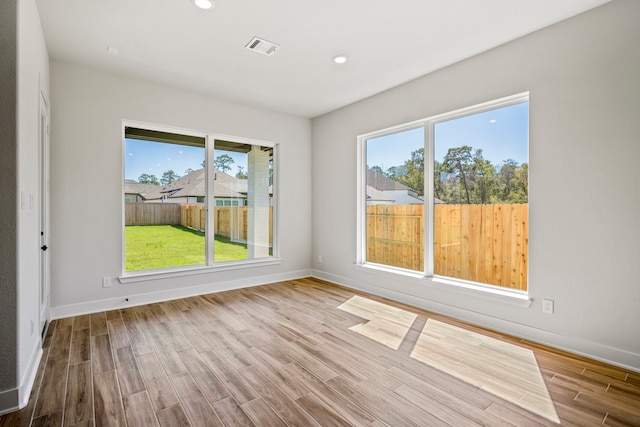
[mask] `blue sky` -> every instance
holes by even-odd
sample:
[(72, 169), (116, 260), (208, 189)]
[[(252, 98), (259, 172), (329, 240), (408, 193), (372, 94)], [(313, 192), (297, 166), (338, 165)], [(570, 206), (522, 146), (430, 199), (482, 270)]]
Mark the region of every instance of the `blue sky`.
[[(449, 148), (465, 145), (482, 149), (484, 158), (498, 166), (505, 160), (511, 158), (521, 164), (528, 163), (528, 103), (522, 103), (436, 124), (435, 130), (435, 158), (441, 162)], [(159, 179), (165, 171), (172, 170), (180, 176), (184, 175), (187, 169), (199, 169), (205, 157), (205, 148), (164, 143), (125, 139), (125, 178), (136, 180), (144, 173), (153, 174)], [(410, 157), (410, 153), (423, 146), (423, 129), (419, 128), (368, 140), (367, 145), (367, 165), (372, 166), (380, 166), (385, 170), (393, 166), (400, 166)], [(235, 175), (238, 165), (243, 166), (247, 172), (247, 154), (217, 150), (216, 155), (227, 154), (235, 160), (230, 174)]]
[[(201, 147), (194, 147), (175, 144), (153, 142), (126, 138), (125, 143), (125, 179), (137, 180), (144, 173), (155, 175), (159, 180), (165, 171), (172, 170), (180, 176), (184, 176), (186, 170), (190, 168), (194, 170), (200, 169), (205, 156), (205, 149)], [(232, 169), (229, 173), (235, 176), (238, 165), (244, 166), (244, 170), (247, 171), (247, 157), (246, 153), (240, 153), (216, 150), (215, 155), (227, 154), (233, 158), (235, 163), (231, 165)]]
[[(435, 124), (435, 159), (442, 162), (449, 148), (458, 147), (468, 145), (476, 149), (482, 149), (484, 158), (495, 165), (500, 165), (505, 159), (515, 159), (519, 164), (528, 163), (528, 103), (522, 103)], [(419, 128), (368, 140), (367, 145), (367, 163), (370, 167), (375, 165), (380, 166), (385, 170), (393, 166), (400, 166), (409, 158), (411, 152), (423, 147), (423, 129)]]

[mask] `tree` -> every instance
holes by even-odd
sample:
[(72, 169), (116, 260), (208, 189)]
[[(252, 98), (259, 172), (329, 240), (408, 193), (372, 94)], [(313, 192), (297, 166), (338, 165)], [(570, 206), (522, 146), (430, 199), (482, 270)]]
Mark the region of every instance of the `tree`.
[(393, 166), (389, 168), (388, 167), (386, 174), (388, 177), (395, 180), (402, 176), (406, 176), (407, 174), (407, 169), (403, 166)]
[(234, 163), (234, 162), (233, 158), (226, 154), (223, 154), (215, 158), (214, 163), (215, 168), (225, 173), (231, 170), (231, 166), (230, 165)]
[(450, 180), (455, 178), (454, 173), (448, 172), (442, 163), (436, 160), (434, 162), (434, 194), (435, 198), (451, 203), (452, 199), (451, 195), (452, 191), (449, 184)]
[(400, 167), (404, 174), (397, 177), (395, 180), (403, 184), (416, 191), (420, 196), (424, 196), (424, 148), (420, 148), (412, 152), (411, 153), (411, 158), (405, 161), (402, 167)]
[(185, 170), (184, 175), (187, 175), (195, 171), (191, 168), (189, 168)]
[(382, 168), (381, 166), (377, 166), (377, 165), (369, 168), (369, 169), (377, 174), (384, 176), (386, 176), (386, 174)]
[(169, 171), (165, 171), (160, 179), (160, 183), (163, 185), (167, 185), (172, 182), (181, 177), (172, 170), (167, 170)]
[(487, 160), (483, 158), (481, 149), (476, 149), (473, 155), (472, 180), (473, 184), (473, 203), (486, 204), (496, 202), (496, 195), (498, 186), (495, 178), (496, 170), (494, 166)]
[(454, 173), (459, 177), (466, 196), (466, 203), (471, 204), (469, 184), (467, 181), (467, 176), (470, 171), (470, 166), (472, 162), (472, 152), (471, 154), (472, 147), (464, 145), (463, 147), (449, 148), (447, 154), (445, 155), (443, 164), (448, 172)]
[(498, 180), (500, 187), (500, 193), (502, 201), (509, 203), (528, 203), (528, 164), (524, 162), (521, 166), (514, 159), (508, 159), (503, 162), (498, 172)]
[(238, 171), (235, 176), (236, 178), (241, 179), (248, 179), (248, 175), (247, 172), (244, 171), (244, 167), (240, 165), (237, 166)]
[(144, 173), (138, 178), (138, 182), (141, 183), (146, 184), (150, 184), (159, 185), (159, 181), (155, 175), (151, 174)]

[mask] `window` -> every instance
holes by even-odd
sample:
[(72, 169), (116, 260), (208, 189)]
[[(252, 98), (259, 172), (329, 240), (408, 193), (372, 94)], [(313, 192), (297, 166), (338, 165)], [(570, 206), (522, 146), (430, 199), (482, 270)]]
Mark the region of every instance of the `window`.
[(274, 146), (264, 143), (244, 142), (242, 138), (232, 141), (219, 139), (214, 136), (189, 135), (125, 126), (124, 201), (125, 218), (124, 237), (124, 272), (129, 273), (143, 271), (219, 265), (223, 263), (271, 258), (273, 251), (273, 188), (271, 181), (273, 174)]
[(383, 268), (408, 270), (457, 282), (495, 286), (520, 291), (527, 291), (528, 262), (528, 94), (522, 94), (359, 137), (360, 153), (360, 235), (358, 259), (361, 264), (377, 265)]
[(366, 140), (366, 225), (366, 262), (380, 264), (412, 270), (423, 271), (424, 251), (423, 215), (424, 207), (424, 129), (422, 127), (394, 132)]

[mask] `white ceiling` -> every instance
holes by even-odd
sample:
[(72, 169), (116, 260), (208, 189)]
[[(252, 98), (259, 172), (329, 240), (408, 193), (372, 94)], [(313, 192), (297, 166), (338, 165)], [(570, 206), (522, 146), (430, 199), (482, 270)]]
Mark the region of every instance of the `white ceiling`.
[[(217, 7), (204, 11), (196, 8), (190, 0), (37, 0), (50, 57), (214, 95), (220, 98), (305, 117), (314, 117), (362, 99), (600, 5), (610, 0), (252, 0), (215, 0)], [(243, 48), (254, 35), (282, 46), (271, 58)], [(331, 57), (342, 53), (348, 56), (348, 63), (336, 65)], [(117, 49), (117, 54), (108, 53), (109, 46)]]

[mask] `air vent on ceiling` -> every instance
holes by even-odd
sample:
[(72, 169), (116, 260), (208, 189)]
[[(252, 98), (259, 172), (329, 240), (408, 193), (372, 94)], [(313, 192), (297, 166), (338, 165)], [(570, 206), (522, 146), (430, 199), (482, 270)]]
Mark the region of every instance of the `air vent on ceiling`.
[(260, 38), (254, 37), (245, 47), (250, 50), (264, 54), (270, 56), (278, 50), (280, 46)]

